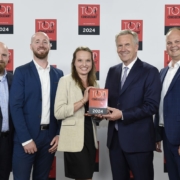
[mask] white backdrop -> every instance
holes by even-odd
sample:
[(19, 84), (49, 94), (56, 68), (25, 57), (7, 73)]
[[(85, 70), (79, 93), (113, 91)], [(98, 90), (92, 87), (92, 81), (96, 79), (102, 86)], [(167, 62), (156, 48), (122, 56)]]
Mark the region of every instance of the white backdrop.
[[(77, 46), (87, 46), (94, 50), (100, 50), (100, 79), (99, 83), (102, 88), (104, 87), (106, 77), (109, 67), (114, 65), (120, 62), (119, 57), (117, 56), (115, 44), (115, 36), (121, 29), (121, 19), (143, 20), (143, 51), (139, 51), (138, 55), (140, 59), (149, 63), (155, 66), (159, 69), (163, 68), (164, 60), (165, 41), (164, 30), (164, 18), (165, 4), (178, 4), (180, 0), (167, 0), (159, 1), (153, 0), (149, 1), (139, 0), (131, 0), (127, 1), (115, 0), (58, 0), (33, 0), (29, 1), (21, 0), (4, 0), (3, 3), (14, 3), (14, 34), (10, 35), (0, 35), (0, 40), (8, 45), (9, 49), (14, 49), (14, 68), (32, 60), (32, 54), (29, 47), (31, 37), (35, 30), (35, 19), (57, 19), (57, 50), (52, 50), (50, 53), (49, 60), (50, 64), (56, 64), (58, 69), (59, 68), (63, 70), (65, 75), (70, 72), (70, 65), (72, 58), (72, 54)], [(100, 4), (100, 35), (78, 35), (78, 4)], [(98, 128), (98, 138), (100, 142), (99, 172), (94, 174), (93, 180), (112, 180), (108, 154), (108, 150), (106, 146), (107, 130), (107, 122), (103, 121)], [(155, 153), (154, 163), (155, 173), (155, 180), (168, 180), (167, 173), (163, 173), (163, 154)], [(59, 152), (56, 154), (57, 158), (57, 180), (68, 180), (64, 176), (63, 154)]]

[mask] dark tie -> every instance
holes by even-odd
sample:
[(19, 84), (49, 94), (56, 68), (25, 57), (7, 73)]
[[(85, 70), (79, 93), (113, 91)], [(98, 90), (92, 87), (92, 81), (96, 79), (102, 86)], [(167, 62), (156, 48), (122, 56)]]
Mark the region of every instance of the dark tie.
[[(121, 81), (121, 90), (123, 86), (127, 77), (127, 75), (128, 67), (124, 67), (123, 70), (124, 68), (124, 73), (122, 78)], [(115, 125), (116, 130), (118, 130), (118, 120), (117, 122), (116, 120)]]

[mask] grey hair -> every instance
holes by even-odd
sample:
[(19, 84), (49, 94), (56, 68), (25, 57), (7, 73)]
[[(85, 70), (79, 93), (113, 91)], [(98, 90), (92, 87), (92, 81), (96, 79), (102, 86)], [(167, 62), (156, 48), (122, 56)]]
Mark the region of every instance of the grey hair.
[(127, 29), (123, 30), (121, 30), (115, 37), (115, 42), (117, 42), (118, 37), (124, 35), (129, 35), (127, 34), (132, 35), (133, 39), (135, 44), (139, 44), (138, 34), (135, 32), (131, 30)]

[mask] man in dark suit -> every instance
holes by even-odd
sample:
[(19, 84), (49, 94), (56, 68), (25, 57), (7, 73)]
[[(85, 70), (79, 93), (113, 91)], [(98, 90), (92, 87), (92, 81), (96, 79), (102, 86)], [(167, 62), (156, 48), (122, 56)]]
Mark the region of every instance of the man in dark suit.
[(8, 64), (9, 58), (9, 54), (7, 46), (4, 43), (0, 42), (0, 180), (8, 180), (11, 171), (12, 165), (12, 160), (13, 140), (13, 127), (11, 118), (9, 110), (9, 92), (12, 80), (13, 75), (5, 70), (6, 65)]
[(33, 175), (32, 173), (33, 180), (47, 180), (53, 159), (55, 153), (57, 148), (59, 135), (59, 131), (60, 127), (57, 121), (54, 116), (54, 101), (58, 82), (59, 78), (63, 76), (63, 72), (49, 65), (48, 60), (48, 55), (51, 45), (48, 37), (45, 33), (41, 32), (37, 32), (32, 36), (31, 41), (30, 47), (33, 52), (33, 61), (17, 68), (16, 68), (13, 81), (12, 86), (10, 93), (10, 107), (12, 115), (13, 122), (15, 127), (14, 144), (13, 157), (13, 174), (15, 180), (29, 180), (31, 171), (33, 165)]
[(129, 171), (131, 170), (134, 176), (134, 180), (153, 180), (154, 175), (153, 170), (153, 150), (155, 150), (155, 137), (153, 121), (153, 116), (158, 110), (161, 85), (158, 70), (150, 64), (143, 62), (137, 57), (138, 45), (138, 37), (135, 32), (128, 30), (122, 30), (116, 37), (117, 53), (122, 61), (123, 62), (110, 68), (107, 76), (105, 88), (109, 90), (108, 104), (109, 114), (102, 116), (109, 120), (108, 133), (107, 145), (109, 149), (111, 166), (113, 178), (113, 180), (129, 180)]
[(156, 150), (161, 153), (161, 140), (163, 140), (163, 145), (169, 179), (172, 180), (180, 180), (180, 67), (180, 28), (174, 27), (167, 32), (166, 37), (166, 49), (168, 54), (172, 60), (170, 62), (167, 67), (161, 70), (160, 74), (162, 83), (161, 100), (160, 99), (159, 113), (155, 116), (156, 138)]

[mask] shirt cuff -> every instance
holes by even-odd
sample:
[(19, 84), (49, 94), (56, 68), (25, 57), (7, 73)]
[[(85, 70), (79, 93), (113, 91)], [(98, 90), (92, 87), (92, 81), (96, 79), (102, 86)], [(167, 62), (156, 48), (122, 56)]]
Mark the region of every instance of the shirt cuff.
[(125, 120), (123, 118), (123, 112), (122, 115), (121, 120)]
[(27, 141), (23, 143), (22, 142), (22, 146), (24, 146), (28, 144), (34, 140), (31, 139)]

